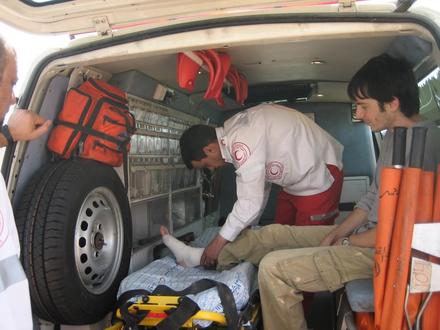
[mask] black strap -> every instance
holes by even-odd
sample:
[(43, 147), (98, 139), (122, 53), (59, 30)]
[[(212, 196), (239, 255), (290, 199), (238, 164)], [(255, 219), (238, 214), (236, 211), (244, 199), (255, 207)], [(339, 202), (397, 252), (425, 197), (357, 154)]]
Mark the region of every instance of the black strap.
[[(74, 133), (80, 131), (81, 133), (78, 143), (80, 149), (88, 135), (93, 134), (93, 135), (104, 134), (99, 132), (98, 132), (92, 128), (98, 115), (101, 111), (104, 103), (110, 105), (109, 110), (117, 112), (124, 117), (127, 122), (128, 118), (125, 113), (129, 113), (128, 109), (125, 104), (120, 103), (111, 98), (104, 96), (102, 96), (95, 100), (97, 101), (92, 110), (89, 105), (87, 112), (91, 114), (87, 122), (82, 121), (76, 124), (70, 123), (76, 125), (81, 125), (75, 129)], [(123, 137), (122, 143), (128, 143), (130, 139), (130, 135), (126, 137)], [(113, 136), (108, 137), (104, 137), (100, 137), (110, 140), (115, 139)], [(120, 107), (125, 109), (128, 111), (124, 111), (118, 108)], [(119, 143), (119, 139), (116, 139), (115, 143)], [(62, 124), (68, 126), (64, 121)], [(128, 141), (124, 141), (127, 137)]]
[[(85, 105), (81, 110), (81, 114), (78, 122), (82, 125), (84, 121), (90, 108), (92, 102), (92, 98), (91, 96), (76, 88), (73, 88), (68, 91), (66, 98), (65, 103), (69, 102), (69, 96), (75, 92), (87, 98), (87, 101)], [(81, 135), (79, 131), (78, 130), (74, 130), (67, 141), (63, 151), (62, 154), (64, 156), (70, 148), (73, 142), (76, 138), (78, 134), (80, 134), (79, 138), (81, 139)], [(57, 123), (61, 114), (62, 110), (58, 115), (54, 122), (55, 126)], [(65, 104), (63, 107), (64, 110), (64, 108)]]
[(108, 90), (102, 87), (97, 83), (95, 79), (91, 78), (88, 79), (88, 80), (92, 85), (95, 88), (110, 97), (123, 104), (125, 104), (127, 103), (127, 99), (116, 94), (112, 93)]
[(56, 120), (55, 124), (58, 125), (62, 125), (71, 128), (75, 130), (87, 134), (84, 136), (90, 135), (95, 136), (114, 143), (118, 145), (119, 146), (127, 145), (128, 144), (130, 140), (130, 136), (129, 135), (121, 136), (114, 136), (100, 132), (89, 127), (78, 124), (63, 121), (59, 120)]
[(106, 149), (115, 152), (120, 153), (121, 151), (122, 150), (118, 147), (119, 148), (113, 148), (102, 143), (97, 140), (96, 139), (93, 143), (92, 147), (93, 149), (98, 148)]
[(136, 315), (131, 314), (127, 311), (133, 303), (129, 300), (135, 297), (141, 297), (147, 300), (149, 295), (176, 296), (182, 296), (177, 307), (170, 313), (168, 317), (159, 322), (156, 327), (160, 330), (174, 330), (178, 329), (192, 316), (200, 310), (197, 304), (193, 301), (184, 295), (195, 294), (216, 287), (222, 304), (227, 324), (227, 330), (239, 330), (239, 320), (234, 297), (229, 287), (223, 283), (208, 279), (203, 279), (195, 282), (184, 290), (178, 291), (172, 289), (166, 286), (162, 285), (157, 286), (155, 290), (151, 293), (146, 290), (130, 290), (123, 293), (117, 301), (115, 310), (120, 309), (121, 316), (127, 326), (137, 330), (138, 323), (148, 314), (148, 310), (141, 313), (138, 311)]
[(189, 318), (197, 313), (200, 309), (198, 305), (192, 300), (184, 296), (179, 299), (179, 305), (169, 313), (169, 315), (157, 324), (156, 327), (157, 330), (178, 330)]
[(141, 297), (145, 301), (151, 293), (146, 290), (138, 289), (136, 290), (130, 290), (123, 293), (118, 299), (116, 303), (116, 307), (114, 312), (112, 316), (112, 323), (114, 323), (116, 316), (116, 312), (119, 308), (121, 315), (121, 317), (124, 322), (126, 326), (133, 330), (138, 330), (138, 325), (143, 318), (147, 315), (149, 311), (145, 310), (146, 311), (141, 311), (137, 310), (135, 314), (131, 314), (129, 311), (129, 307), (135, 303), (130, 301), (133, 298), (137, 297)]
[(9, 128), (7, 124), (1, 126), (0, 131), (1, 135), (2, 133), (3, 135), (7, 141), (8, 145), (12, 145), (14, 142), (13, 138), (10, 132)]
[(195, 282), (185, 289), (180, 291), (176, 291), (168, 287), (163, 285), (159, 285), (153, 292), (153, 294), (163, 295), (182, 296), (190, 294), (196, 294), (211, 288), (216, 287), (222, 304), (225, 316), (228, 326), (228, 330), (235, 330), (239, 328), (239, 319), (236, 307), (235, 300), (231, 291), (229, 287), (223, 283), (219, 282), (209, 279), (202, 279)]

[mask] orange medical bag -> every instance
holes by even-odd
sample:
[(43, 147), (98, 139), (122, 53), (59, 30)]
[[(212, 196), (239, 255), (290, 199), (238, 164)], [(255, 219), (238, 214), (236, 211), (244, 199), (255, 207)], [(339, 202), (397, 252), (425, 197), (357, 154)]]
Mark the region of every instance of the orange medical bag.
[(130, 139), (135, 130), (135, 119), (128, 109), (125, 92), (101, 80), (89, 79), (76, 88), (71, 88), (67, 93), (63, 107), (55, 121), (55, 126), (51, 132), (47, 143), (49, 150), (65, 159), (76, 157), (91, 159), (113, 166), (121, 166), (124, 154), (128, 153), (130, 148)]

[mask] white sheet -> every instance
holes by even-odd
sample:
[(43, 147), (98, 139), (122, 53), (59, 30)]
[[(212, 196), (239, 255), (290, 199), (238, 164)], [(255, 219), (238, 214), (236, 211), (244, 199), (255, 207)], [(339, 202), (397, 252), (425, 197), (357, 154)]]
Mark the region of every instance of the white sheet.
[[(243, 309), (248, 302), (253, 282), (256, 275), (256, 267), (248, 262), (244, 262), (236, 266), (230, 270), (220, 272), (213, 270), (207, 270), (201, 267), (191, 268), (186, 268), (176, 264), (175, 260), (170, 257), (166, 257), (154, 261), (145, 267), (128, 276), (121, 282), (118, 293), (118, 297), (125, 291), (136, 289), (144, 289), (151, 292), (159, 285), (165, 285), (175, 290), (181, 291), (199, 279), (207, 278), (221, 282), (227, 285), (231, 289), (238, 310)], [(223, 309), (216, 287), (194, 295), (187, 296), (197, 303), (201, 310), (223, 313)], [(210, 322), (200, 322), (199, 325), (203, 327), (208, 326)]]
[[(159, 285), (165, 285), (175, 290), (183, 290), (194, 282), (201, 279), (207, 278), (221, 282), (227, 285), (231, 289), (238, 310), (242, 310), (246, 305), (249, 299), (251, 291), (254, 287), (254, 282), (256, 278), (257, 268), (248, 262), (244, 262), (229, 270), (220, 272), (213, 270), (207, 270), (202, 267), (190, 268), (186, 268), (177, 264), (173, 258), (169, 257), (156, 260), (143, 268), (131, 274), (121, 282), (118, 293), (118, 297), (125, 291), (136, 289), (144, 289), (151, 292)], [(202, 311), (203, 310), (223, 313), (223, 309), (216, 287), (194, 295), (187, 296), (197, 303)], [(205, 246), (218, 232), (218, 228), (209, 228), (191, 245), (198, 246)], [(211, 322), (200, 322), (199, 325), (203, 327), (208, 326)]]

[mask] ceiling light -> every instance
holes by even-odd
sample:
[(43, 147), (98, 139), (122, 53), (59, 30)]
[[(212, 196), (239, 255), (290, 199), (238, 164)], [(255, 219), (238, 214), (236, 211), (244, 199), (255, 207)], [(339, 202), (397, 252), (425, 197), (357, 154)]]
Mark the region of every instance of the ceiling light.
[(310, 62), (312, 65), (321, 65), (326, 63), (325, 61), (317, 59), (313, 60)]
[(323, 94), (319, 93), (315, 95), (318, 97), (322, 97), (325, 95)]

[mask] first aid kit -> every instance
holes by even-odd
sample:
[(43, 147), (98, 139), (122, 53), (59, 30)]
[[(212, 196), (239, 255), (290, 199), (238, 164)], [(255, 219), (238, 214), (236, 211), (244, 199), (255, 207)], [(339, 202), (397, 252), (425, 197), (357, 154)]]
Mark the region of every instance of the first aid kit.
[(90, 159), (116, 167), (122, 164), (124, 157), (130, 150), (130, 140), (135, 131), (135, 118), (129, 111), (127, 104), (127, 99), (124, 91), (101, 80), (89, 79), (79, 86), (68, 91), (63, 106), (54, 123), (55, 125), (49, 137), (47, 145), (50, 150), (64, 159), (75, 157)]

